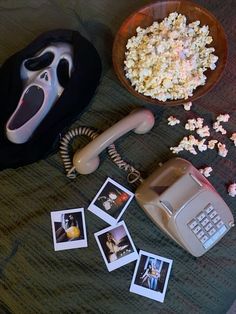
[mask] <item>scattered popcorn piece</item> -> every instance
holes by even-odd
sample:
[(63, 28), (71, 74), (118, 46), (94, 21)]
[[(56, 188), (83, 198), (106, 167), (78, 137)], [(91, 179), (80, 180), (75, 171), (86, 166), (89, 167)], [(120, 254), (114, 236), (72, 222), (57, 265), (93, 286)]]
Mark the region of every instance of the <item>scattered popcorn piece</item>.
[(168, 119), (169, 123), (168, 121), (168, 125), (174, 126), (175, 125), (180, 123), (180, 119), (179, 121), (176, 117), (172, 116), (170, 116)]
[(228, 122), (228, 121), (230, 117), (230, 115), (228, 114), (219, 114), (221, 115), (217, 116), (216, 120), (219, 122)]
[(197, 118), (196, 123), (196, 128), (202, 128), (203, 126), (204, 119), (202, 118)]
[(213, 169), (210, 167), (206, 167), (202, 169), (198, 169), (200, 170), (198, 171), (206, 177), (209, 177), (210, 175), (210, 171), (211, 173)]
[(193, 119), (189, 119), (187, 123), (185, 125), (185, 129), (187, 130), (194, 131), (196, 127), (196, 123), (194, 122), (197, 120)]
[(189, 152), (195, 155), (197, 155), (197, 152), (194, 147), (190, 147), (192, 148), (189, 148)]
[(183, 147), (183, 148), (187, 150), (193, 146), (193, 141), (192, 143), (186, 135), (181, 141), (179, 145)]
[(197, 139), (192, 135), (188, 136), (190, 137), (185, 136), (180, 142), (178, 146), (174, 147), (171, 147), (170, 149), (174, 154), (178, 154), (181, 151), (185, 150), (195, 155), (197, 154), (197, 152), (194, 146), (198, 146), (197, 147), (200, 152), (206, 151), (209, 147), (212, 149), (214, 148), (217, 142), (219, 143), (217, 144), (218, 150), (218, 155), (223, 156), (221, 157), (226, 157), (228, 153), (228, 151), (226, 147), (226, 145), (221, 143), (216, 140), (213, 140), (209, 141), (208, 145), (206, 144), (205, 143), (206, 139), (203, 139), (200, 141)]
[(234, 143), (235, 147), (236, 145), (236, 133), (235, 134), (234, 132), (230, 138)]
[(228, 114), (220, 114), (216, 119), (217, 120), (213, 125), (213, 129), (217, 132), (219, 132), (224, 135), (228, 132), (222, 127), (223, 126), (219, 123), (222, 122), (228, 122), (228, 121), (230, 117), (230, 115)]
[(186, 124), (185, 125), (185, 129), (192, 131), (194, 131), (196, 129), (202, 128), (203, 126), (204, 119), (202, 118), (199, 118), (195, 119), (188, 119)]
[(199, 143), (199, 141), (192, 135), (188, 136), (190, 137), (185, 137), (182, 139), (177, 147), (171, 147), (170, 149), (173, 153), (177, 154), (181, 151), (185, 150), (190, 152), (191, 153), (195, 155), (197, 154), (197, 152), (194, 147), (195, 145), (196, 147)]
[(205, 137), (210, 136), (209, 127), (207, 126), (203, 126), (205, 127), (200, 128), (196, 131), (199, 136), (201, 137)]
[(234, 184), (229, 185), (228, 190), (228, 194), (233, 197), (235, 197), (236, 195), (236, 183), (232, 183)]
[(183, 147), (179, 146), (175, 146), (177, 147), (170, 147), (170, 149), (174, 154), (178, 154), (179, 152), (184, 150)]
[(223, 157), (226, 157), (228, 153), (228, 149), (227, 151), (225, 144), (223, 144), (219, 142), (218, 141), (217, 147), (218, 145), (218, 154)]
[(219, 142), (216, 140), (210, 140), (208, 143), (208, 148), (210, 149), (214, 149), (215, 145), (217, 145), (215, 144)]
[(220, 124), (220, 122), (218, 121), (213, 123), (213, 128), (214, 130), (218, 128)]
[(184, 108), (186, 111), (190, 111), (190, 110), (192, 106), (192, 102), (188, 102), (183, 104)]
[(206, 150), (207, 150), (208, 147), (205, 143), (204, 145), (205, 139), (204, 139), (200, 141), (199, 141), (197, 145), (200, 152), (202, 152)]
[(217, 132), (221, 132), (222, 134), (226, 134), (227, 132), (226, 131), (219, 122), (215, 122), (213, 125), (213, 129)]
[(198, 139), (196, 139), (192, 134), (191, 136), (190, 134), (189, 139), (187, 137), (183, 138), (188, 140), (186, 141), (188, 141), (190, 145), (198, 145)]

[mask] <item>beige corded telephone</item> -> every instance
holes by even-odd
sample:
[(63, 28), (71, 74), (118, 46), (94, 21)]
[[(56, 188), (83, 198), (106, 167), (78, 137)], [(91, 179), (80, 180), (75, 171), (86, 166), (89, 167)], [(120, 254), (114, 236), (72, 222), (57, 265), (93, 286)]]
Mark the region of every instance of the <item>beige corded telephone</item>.
[[(136, 199), (139, 204), (156, 225), (160, 228), (171, 238), (191, 254), (198, 257), (202, 255), (215, 245), (234, 225), (234, 218), (229, 208), (224, 201), (211, 184), (190, 162), (180, 158), (175, 158), (170, 160), (160, 167), (140, 184), (135, 194)], [(100, 135), (94, 134), (90, 136), (95, 139), (84, 148), (76, 152), (73, 159), (73, 169), (82, 174), (87, 174), (96, 170), (99, 165), (99, 154), (119, 137), (131, 130), (137, 133), (142, 134), (148, 132), (153, 127), (155, 120), (152, 112), (146, 109), (141, 109), (133, 112)], [(80, 134), (85, 132), (74, 132), (73, 135)], [(70, 142), (67, 134), (66, 143)]]

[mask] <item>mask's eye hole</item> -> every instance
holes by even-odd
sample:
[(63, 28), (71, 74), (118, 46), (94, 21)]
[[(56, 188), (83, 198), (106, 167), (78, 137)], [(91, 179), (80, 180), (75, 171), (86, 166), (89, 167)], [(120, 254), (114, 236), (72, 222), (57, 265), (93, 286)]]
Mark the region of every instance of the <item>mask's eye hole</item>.
[(61, 86), (65, 88), (70, 78), (70, 76), (69, 63), (67, 59), (63, 58), (64, 59), (61, 59), (57, 67), (57, 74), (58, 80)]
[(24, 66), (30, 71), (37, 71), (41, 69), (49, 66), (52, 62), (54, 58), (54, 54), (51, 52), (45, 52), (45, 53), (37, 57), (29, 59), (24, 63)]

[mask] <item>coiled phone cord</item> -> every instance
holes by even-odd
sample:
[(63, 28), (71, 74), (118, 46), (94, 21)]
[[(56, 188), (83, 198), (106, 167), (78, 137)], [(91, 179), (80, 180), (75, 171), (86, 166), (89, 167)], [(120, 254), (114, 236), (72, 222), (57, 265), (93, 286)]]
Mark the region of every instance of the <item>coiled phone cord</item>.
[(73, 165), (71, 157), (69, 152), (69, 148), (73, 139), (76, 137), (81, 136), (87, 136), (89, 139), (94, 140), (99, 134), (98, 132), (90, 128), (86, 127), (79, 127), (68, 131), (63, 137), (61, 140), (60, 145), (60, 154), (64, 167), (66, 174), (67, 177), (71, 179), (75, 179), (77, 175), (76, 169)]
[(131, 184), (135, 184), (143, 182), (143, 178), (141, 176), (140, 172), (132, 166), (123, 160), (120, 155), (117, 151), (115, 145), (113, 144), (115, 143), (111, 144), (107, 147), (108, 153), (111, 159), (119, 168), (124, 170), (129, 173), (128, 174), (127, 177), (127, 181)]
[[(79, 127), (71, 130), (66, 133), (61, 140), (60, 145), (60, 155), (63, 162), (64, 167), (66, 174), (67, 178), (74, 179), (77, 175), (76, 169), (73, 165), (71, 157), (70, 158), (69, 148), (73, 139), (79, 136), (86, 136), (92, 140), (94, 140), (99, 134), (98, 132), (88, 127)], [(119, 153), (118, 153), (114, 144), (110, 144), (108, 147), (108, 153), (112, 161), (121, 169), (125, 170), (128, 174), (127, 179), (129, 183), (133, 184), (142, 182), (143, 180), (141, 177), (140, 172), (122, 159)]]

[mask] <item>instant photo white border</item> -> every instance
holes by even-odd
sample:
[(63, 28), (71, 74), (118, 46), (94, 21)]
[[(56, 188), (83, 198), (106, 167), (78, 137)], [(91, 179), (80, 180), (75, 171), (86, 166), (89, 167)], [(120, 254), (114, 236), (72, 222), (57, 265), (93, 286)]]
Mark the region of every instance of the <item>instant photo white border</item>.
[[(69, 209), (58, 211), (52, 211), (51, 214), (51, 221), (53, 236), (54, 249), (55, 251), (80, 248), (86, 247), (88, 246), (87, 241), (87, 234), (85, 221), (84, 208), (76, 208), (74, 209)], [(84, 239), (71, 241), (62, 242), (60, 243), (56, 242), (56, 234), (55, 229), (54, 222), (60, 222), (61, 220), (61, 215), (63, 214), (67, 214), (69, 213), (81, 213), (82, 217), (82, 225), (83, 229)]]
[[(135, 268), (130, 288), (130, 292), (132, 292), (146, 297), (163, 303), (164, 301), (165, 296), (169, 278), (171, 269), (172, 267), (173, 260), (169, 259), (144, 251), (140, 250), (138, 259)], [(164, 285), (163, 292), (155, 291), (145, 287), (143, 287), (134, 283), (137, 273), (141, 258), (142, 255), (163, 261), (168, 263), (168, 270), (166, 276)]]
[[(127, 189), (109, 177), (108, 177), (92, 201), (88, 208), (88, 210), (92, 212), (111, 225), (115, 225), (120, 219), (126, 209), (132, 200), (134, 196), (134, 193), (131, 192)], [(127, 202), (117, 218), (111, 217), (113, 216), (107, 213), (103, 210), (98, 207), (94, 204), (101, 193), (102, 191), (108, 183), (110, 183), (117, 187), (129, 195), (129, 198)]]
[[(138, 256), (138, 254), (131, 237), (124, 221), (120, 221), (116, 226), (110, 226), (100, 231), (95, 233), (94, 235), (100, 250), (106, 265), (109, 272), (121, 267), (127, 264), (136, 260), (137, 260)], [(101, 245), (100, 241), (98, 237), (103, 234), (112, 230), (122, 225), (123, 226), (130, 242), (133, 250), (133, 252), (123, 257), (122, 257), (115, 261), (109, 263), (107, 260), (106, 256)]]

